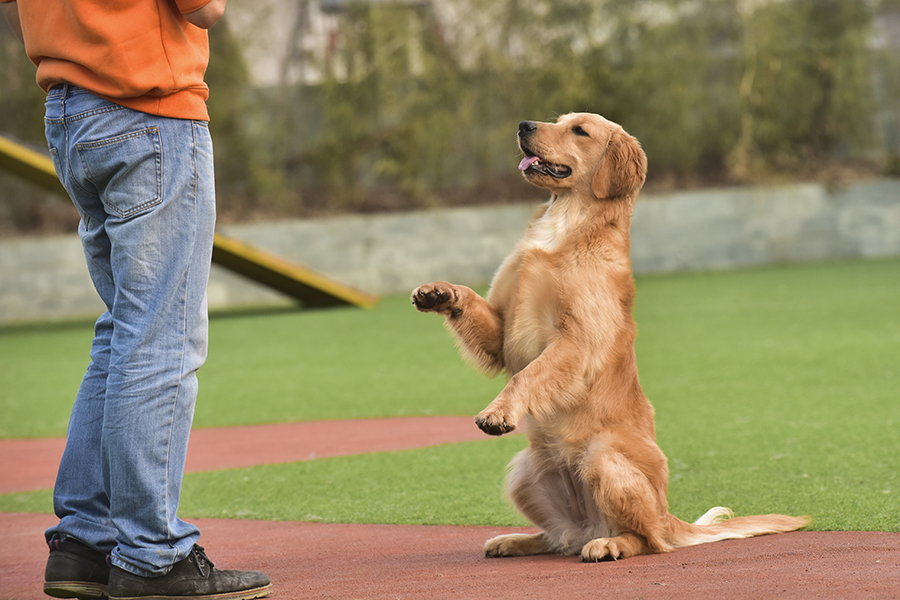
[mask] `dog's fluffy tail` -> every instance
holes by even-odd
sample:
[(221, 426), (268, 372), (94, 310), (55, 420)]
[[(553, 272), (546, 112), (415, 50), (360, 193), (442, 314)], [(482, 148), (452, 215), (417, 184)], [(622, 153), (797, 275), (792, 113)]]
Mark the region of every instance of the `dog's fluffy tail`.
[(776, 514), (738, 517), (734, 517), (731, 509), (722, 507), (713, 507), (693, 523), (687, 523), (670, 515), (671, 545), (675, 547), (689, 546), (729, 539), (737, 539), (755, 536), (793, 531), (806, 526), (811, 520), (807, 517), (794, 517)]

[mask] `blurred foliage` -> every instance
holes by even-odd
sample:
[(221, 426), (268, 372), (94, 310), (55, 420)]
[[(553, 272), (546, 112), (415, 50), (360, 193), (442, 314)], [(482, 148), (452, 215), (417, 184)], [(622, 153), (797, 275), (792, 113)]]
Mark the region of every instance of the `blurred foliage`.
[(871, 60), (869, 49), (871, 13), (866, 3), (841, 0), (796, 0), (767, 9), (741, 13), (744, 48), (743, 75), (740, 91), (740, 108), (745, 121), (740, 140), (733, 152), (734, 167), (738, 175), (746, 175), (753, 163), (798, 170), (810, 161), (821, 161), (832, 156), (845, 157), (872, 140), (875, 131)]
[(252, 96), (247, 92), (250, 88), (250, 71), (237, 40), (228, 26), (227, 18), (219, 22), (223, 25), (210, 28), (210, 61), (206, 76), (210, 89), (210, 97), (207, 103), (210, 116), (210, 131), (214, 141), (215, 162), (217, 185), (217, 202), (219, 209), (239, 216), (262, 208), (263, 198), (272, 206), (279, 207), (284, 195), (283, 178), (263, 138), (253, 135), (248, 117), (259, 107), (253, 107)]
[[(834, 177), (839, 172), (900, 174), (900, 0), (462, 0), (439, 3), (427, 0), (230, 0), (227, 19), (211, 30), (210, 101), (221, 215), (235, 219), (525, 200), (543, 196), (518, 177), (515, 133), (520, 119), (551, 120), (568, 111), (596, 111), (619, 123), (641, 140), (650, 160), (648, 186), (655, 189)], [(0, 38), (0, 130), (40, 144), (40, 92), (31, 82), (33, 69), (9, 35)], [(278, 56), (278, 82), (258, 83), (253, 47)], [(330, 23), (326, 34), (311, 25), (316, 19)], [(272, 25), (288, 28), (288, 35), (279, 37)]]
[(873, 28), (877, 5), (857, 0), (796, 0), (772, 2), (729, 0), (606, 0), (560, 0), (552, 3), (511, 0), (456, 0), (460, 31), (442, 31), (442, 14), (433, 3), (355, 3), (341, 13), (339, 53), (322, 66), (326, 80), (314, 92), (298, 90), (297, 101), (317, 104), (316, 124), (305, 126), (299, 118), (289, 132), (305, 141), (289, 159), (302, 166), (291, 185), (310, 196), (329, 199), (326, 204), (362, 209), (386, 189), (405, 207), (445, 202), (458, 191), (472, 190), (471, 201), (504, 200), (484, 182), (503, 180), (514, 197), (530, 193), (505, 178), (515, 174), (515, 131), (519, 119), (551, 120), (566, 111), (596, 111), (618, 122), (641, 140), (650, 158), (650, 182), (668, 181), (677, 186), (752, 182), (778, 175), (800, 177), (837, 160), (873, 164), (886, 153), (875, 118)]
[[(43, 135), (44, 92), (35, 84), (35, 67), (26, 56), (19, 41), (7, 26), (4, 19), (0, 16), (0, 135), (19, 141), (40, 152), (47, 152), (47, 145)], [(73, 231), (79, 220), (74, 208), (45, 192), (38, 190), (0, 170), (0, 237), (23, 231)]]

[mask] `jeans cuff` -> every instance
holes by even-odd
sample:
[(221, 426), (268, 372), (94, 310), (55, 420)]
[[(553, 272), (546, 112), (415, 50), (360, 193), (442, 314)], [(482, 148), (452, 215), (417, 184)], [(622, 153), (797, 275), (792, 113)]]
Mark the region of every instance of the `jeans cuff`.
[(155, 572), (147, 571), (125, 562), (113, 554), (110, 558), (110, 563), (114, 566), (133, 574), (141, 577), (150, 578), (160, 577), (166, 574), (171, 570), (172, 566), (167, 567), (164, 571)]

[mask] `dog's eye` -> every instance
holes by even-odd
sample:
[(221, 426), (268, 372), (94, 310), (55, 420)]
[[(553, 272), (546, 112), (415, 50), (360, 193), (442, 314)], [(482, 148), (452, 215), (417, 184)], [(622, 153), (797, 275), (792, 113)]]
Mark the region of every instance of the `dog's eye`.
[(579, 136), (588, 137), (590, 137), (588, 133), (580, 126), (575, 126), (572, 130), (573, 133)]

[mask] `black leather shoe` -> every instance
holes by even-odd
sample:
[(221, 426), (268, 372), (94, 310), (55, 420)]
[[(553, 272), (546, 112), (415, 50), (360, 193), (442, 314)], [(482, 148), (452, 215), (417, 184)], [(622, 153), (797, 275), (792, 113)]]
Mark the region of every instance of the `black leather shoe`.
[(50, 555), (46, 564), (44, 590), (45, 594), (58, 598), (99, 599), (107, 597), (107, 586), (110, 570), (108, 555), (92, 549), (73, 538), (62, 540), (53, 540), (47, 544), (50, 546)]
[(232, 571), (215, 569), (213, 564), (206, 556), (202, 547), (195, 545), (188, 556), (174, 565), (167, 574), (157, 577), (142, 577), (131, 573), (115, 566), (111, 569), (108, 588), (109, 600), (177, 600), (186, 598), (200, 600), (250, 600), (267, 596), (272, 590), (271, 582), (266, 575), (258, 571)]

